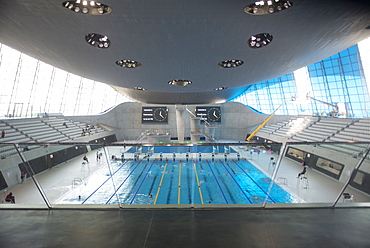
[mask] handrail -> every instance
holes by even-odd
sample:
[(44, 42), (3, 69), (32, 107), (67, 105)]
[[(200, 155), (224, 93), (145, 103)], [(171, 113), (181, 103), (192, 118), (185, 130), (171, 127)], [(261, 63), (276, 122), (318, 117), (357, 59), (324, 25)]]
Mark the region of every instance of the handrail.
[[(195, 115), (197, 114), (195, 114), (190, 110), (189, 110), (187, 105), (186, 104), (186, 109), (192, 116), (192, 117), (196, 118), (199, 117)], [(202, 119), (206, 125), (211, 126), (211, 124), (205, 119), (207, 118), (200, 117), (201, 121)]]
[(147, 129), (149, 130), (145, 130), (137, 139), (139, 141), (143, 140), (147, 133), (151, 131), (151, 129)]
[[(202, 129), (199, 130), (201, 133), (207, 140), (212, 141), (214, 140), (214, 138), (207, 135), (205, 133)], [(206, 128), (210, 126), (213, 126), (205, 119), (207, 118), (204, 118), (200, 117), (200, 119), (204, 121), (204, 127)], [(187, 104), (185, 109), (190, 113), (193, 118), (198, 118), (190, 109), (189, 110)]]
[(250, 141), (260, 129), (262, 129), (271, 118), (272, 118), (282, 105), (288, 102), (294, 101), (293, 97), (292, 99), (285, 101), (278, 106), (262, 123), (246, 138), (246, 141)]

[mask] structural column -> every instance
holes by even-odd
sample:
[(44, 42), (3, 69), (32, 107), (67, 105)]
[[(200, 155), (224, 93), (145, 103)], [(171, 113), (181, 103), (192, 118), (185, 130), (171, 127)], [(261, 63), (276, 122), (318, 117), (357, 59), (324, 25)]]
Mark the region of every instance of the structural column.
[(176, 105), (176, 117), (177, 133), (178, 141), (180, 142), (184, 142), (185, 132), (185, 106), (180, 105)]
[(193, 117), (190, 119), (191, 133), (191, 140), (194, 141), (198, 141), (200, 140), (200, 136), (202, 136), (202, 133), (200, 131), (200, 117)]

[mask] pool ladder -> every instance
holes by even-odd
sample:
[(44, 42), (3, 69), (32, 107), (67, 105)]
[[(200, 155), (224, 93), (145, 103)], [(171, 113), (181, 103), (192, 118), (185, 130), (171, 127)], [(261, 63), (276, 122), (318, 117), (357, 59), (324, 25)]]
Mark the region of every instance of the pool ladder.
[(74, 178), (72, 182), (72, 188), (73, 188), (82, 184), (83, 182), (84, 181), (80, 178)]
[(309, 184), (308, 179), (306, 176), (302, 177), (297, 178), (297, 186), (295, 187), (300, 188), (300, 185), (303, 189), (307, 189), (309, 188)]

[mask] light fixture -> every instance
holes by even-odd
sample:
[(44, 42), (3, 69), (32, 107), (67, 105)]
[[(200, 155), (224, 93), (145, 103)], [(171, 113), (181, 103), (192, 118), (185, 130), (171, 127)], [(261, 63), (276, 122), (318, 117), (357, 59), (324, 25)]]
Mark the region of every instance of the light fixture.
[(117, 62), (115, 63), (119, 66), (127, 68), (136, 68), (141, 66), (142, 64), (136, 61), (132, 60), (120, 60), (116, 61)]
[(109, 47), (111, 43), (107, 36), (106, 36), (99, 34), (91, 33), (85, 36), (85, 40), (92, 46), (101, 49), (105, 49)]
[(112, 8), (102, 3), (90, 0), (91, 1), (83, 0), (81, 3), (81, 0), (78, 0), (74, 1), (66, 1), (62, 3), (63, 7), (64, 7), (76, 13), (79, 13), (93, 15), (102, 15), (107, 14), (112, 12)]
[(138, 87), (134, 87), (135, 90), (138, 90), (145, 91), (146, 89), (142, 87), (136, 86)]
[(217, 87), (219, 88), (216, 88), (213, 90), (220, 91), (228, 89), (228, 87)]
[(186, 86), (192, 84), (192, 82), (188, 80), (172, 80), (168, 82), (168, 84), (176, 86)]
[(244, 62), (240, 60), (236, 60), (234, 59), (232, 60), (227, 60), (219, 62), (218, 65), (219, 66), (223, 68), (234, 68), (243, 64)]
[(244, 8), (244, 12), (254, 15), (260, 15), (273, 14), (287, 9), (293, 6), (293, 2), (286, 0), (268, 0), (266, 1), (257, 1), (254, 3), (249, 5)]
[(248, 43), (249, 47), (252, 48), (256, 49), (257, 48), (261, 48), (268, 45), (271, 41), (272, 41), (273, 37), (271, 34), (267, 33), (262, 33), (254, 35), (249, 38)]

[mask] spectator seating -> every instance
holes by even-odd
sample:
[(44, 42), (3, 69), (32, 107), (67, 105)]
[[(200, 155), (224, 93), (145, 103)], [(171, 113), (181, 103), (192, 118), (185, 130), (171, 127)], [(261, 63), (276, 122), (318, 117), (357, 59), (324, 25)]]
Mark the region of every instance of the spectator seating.
[(5, 130), (5, 137), (0, 139), (0, 143), (5, 143), (10, 145), (0, 146), (0, 158), (5, 158), (17, 154), (17, 151), (12, 144), (26, 143), (28, 145), (20, 148), (25, 151), (40, 147), (36, 145), (32, 146), (32, 143), (53, 143), (72, 142), (76, 138), (81, 137), (82, 129), (89, 125), (90, 129), (89, 135), (93, 135), (98, 132), (104, 132), (104, 129), (96, 127), (92, 129), (92, 126), (85, 123), (75, 122), (59, 117), (46, 117), (44, 118), (17, 118), (0, 120), (0, 131)]

